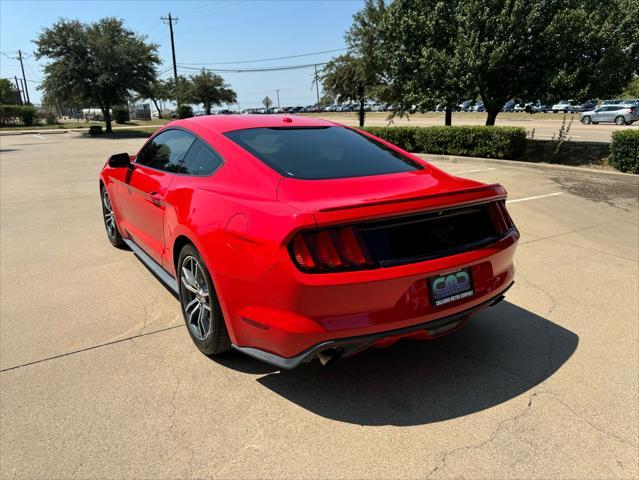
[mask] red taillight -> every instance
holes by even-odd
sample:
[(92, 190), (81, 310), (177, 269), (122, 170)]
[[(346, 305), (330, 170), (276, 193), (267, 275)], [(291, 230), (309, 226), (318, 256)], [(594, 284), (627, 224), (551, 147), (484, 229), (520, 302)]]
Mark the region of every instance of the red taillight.
[(297, 264), (306, 269), (311, 269), (315, 267), (315, 263), (306, 244), (302, 235), (295, 236), (293, 243), (293, 253)]
[(304, 270), (313, 271), (324, 271), (356, 269), (372, 265), (363, 243), (357, 231), (352, 226), (339, 228), (300, 233), (295, 236), (291, 245), (291, 252), (296, 264)]
[(498, 235), (502, 235), (513, 227), (514, 223), (506, 209), (504, 201), (498, 201), (490, 204), (489, 211), (495, 227), (496, 231)]

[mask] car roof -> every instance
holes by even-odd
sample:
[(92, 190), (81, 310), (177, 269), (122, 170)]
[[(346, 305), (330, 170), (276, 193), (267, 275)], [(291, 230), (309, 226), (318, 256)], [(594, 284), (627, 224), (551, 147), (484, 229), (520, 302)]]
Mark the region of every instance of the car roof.
[(257, 128), (290, 127), (326, 127), (339, 125), (336, 123), (316, 118), (304, 116), (281, 114), (258, 115), (248, 114), (242, 114), (240, 115), (212, 115), (196, 117), (174, 121), (166, 125), (188, 128), (195, 125), (206, 128), (218, 133), (223, 133), (235, 130)]

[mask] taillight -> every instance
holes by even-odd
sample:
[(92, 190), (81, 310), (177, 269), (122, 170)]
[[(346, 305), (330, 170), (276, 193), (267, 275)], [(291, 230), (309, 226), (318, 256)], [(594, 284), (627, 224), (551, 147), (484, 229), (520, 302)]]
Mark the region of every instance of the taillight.
[(495, 228), (498, 235), (502, 235), (512, 228), (514, 224), (505, 206), (505, 201), (498, 201), (490, 204), (489, 211)]
[(315, 272), (353, 270), (371, 267), (374, 266), (359, 233), (354, 227), (341, 227), (335, 228), (304, 232), (298, 233), (293, 239), (289, 248), (292, 257), (298, 267), (305, 271)]

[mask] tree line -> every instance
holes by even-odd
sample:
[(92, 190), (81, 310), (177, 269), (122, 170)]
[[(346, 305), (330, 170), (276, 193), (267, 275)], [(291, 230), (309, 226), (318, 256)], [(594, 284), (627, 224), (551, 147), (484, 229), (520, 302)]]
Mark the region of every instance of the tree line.
[(580, 101), (617, 95), (639, 74), (639, 2), (635, 0), (458, 0), (366, 0), (363, 9), (354, 16), (352, 25), (345, 35), (348, 52), (331, 60), (322, 70), (322, 80), (325, 91), (340, 101), (358, 102), (360, 126), (364, 124), (365, 103), (374, 100), (390, 104), (394, 113), (400, 115), (439, 107), (445, 110), (445, 124), (450, 125), (453, 111), (460, 102), (469, 98), (481, 98), (487, 111), (486, 125), (493, 125), (504, 104), (512, 98), (526, 100), (568, 98)]
[(44, 69), (44, 80), (40, 88), (44, 91), (43, 104), (59, 107), (83, 104), (99, 107), (104, 117), (107, 132), (112, 132), (111, 111), (113, 107), (138, 98), (148, 98), (153, 102), (161, 119), (162, 113), (158, 104), (161, 100), (177, 100), (178, 104), (202, 104), (209, 115), (213, 106), (236, 102), (236, 94), (221, 76), (205, 70), (189, 77), (178, 76), (177, 80), (162, 80), (158, 78), (157, 67), (160, 63), (157, 53), (158, 45), (146, 42), (144, 37), (124, 27), (122, 20), (115, 18), (104, 18), (94, 23), (83, 23), (77, 20), (61, 19), (51, 27), (42, 31), (35, 41), (37, 59), (45, 58), (49, 60)]

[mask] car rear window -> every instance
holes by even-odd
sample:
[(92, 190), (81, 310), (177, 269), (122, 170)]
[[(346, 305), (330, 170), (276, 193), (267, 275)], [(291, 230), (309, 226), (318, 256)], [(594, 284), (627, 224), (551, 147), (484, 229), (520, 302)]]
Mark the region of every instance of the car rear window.
[(285, 176), (302, 179), (324, 179), (367, 176), (418, 170), (424, 168), (396, 151), (362, 134), (344, 127), (285, 127), (283, 128), (259, 128), (231, 131), (224, 134), (231, 140), (280, 173)]

